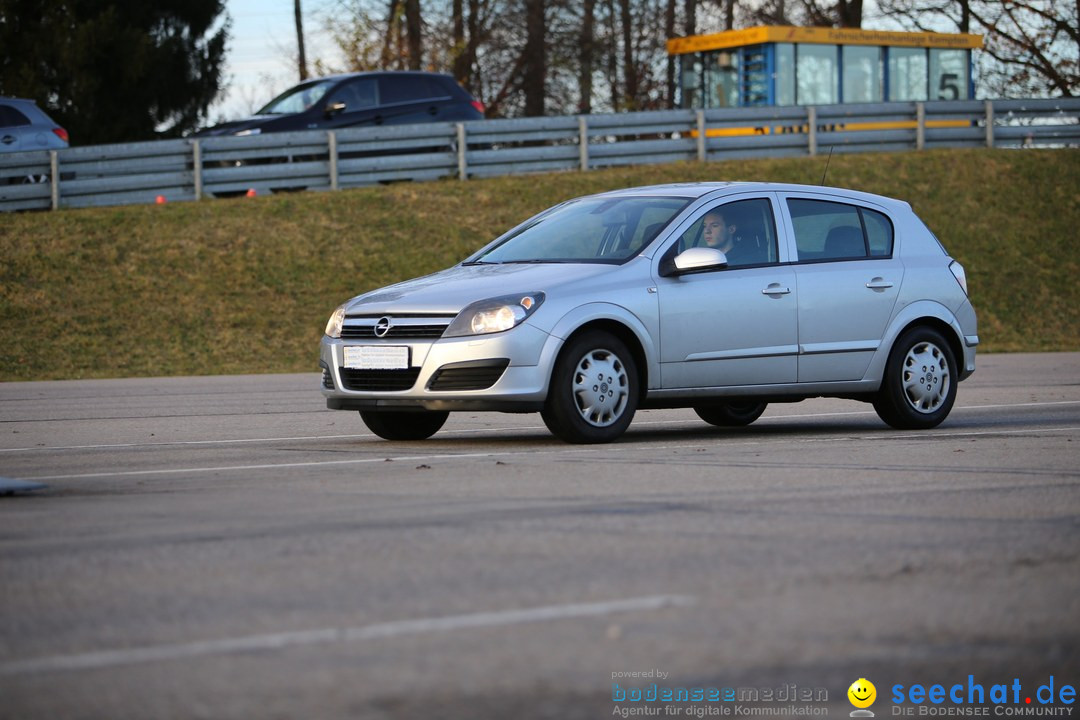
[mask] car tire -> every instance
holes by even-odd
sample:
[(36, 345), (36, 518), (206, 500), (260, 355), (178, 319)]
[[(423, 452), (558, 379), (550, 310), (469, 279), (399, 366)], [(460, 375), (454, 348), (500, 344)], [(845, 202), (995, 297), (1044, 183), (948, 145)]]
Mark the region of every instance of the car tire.
[(958, 375), (955, 357), (948, 343), (941, 333), (929, 327), (915, 327), (903, 333), (893, 346), (886, 364), (882, 385), (873, 403), (876, 412), (887, 424), (897, 429), (929, 429), (937, 426), (947, 417), (954, 403), (957, 391)]
[(633, 357), (624, 343), (608, 332), (592, 331), (575, 337), (564, 347), (555, 365), (545, 407), (541, 414), (546, 425), (553, 434), (566, 442), (584, 444), (611, 442), (623, 434), (632, 421), (639, 400), (638, 373)]
[(743, 402), (730, 402), (719, 405), (699, 406), (693, 407), (696, 414), (704, 421), (715, 426), (724, 427), (736, 427), (747, 426), (759, 418), (767, 407), (767, 403), (763, 402), (745, 401)]
[(448, 418), (449, 412), (423, 411), (360, 411), (359, 413), (366, 426), (376, 435), (386, 440), (403, 441), (424, 440), (436, 433), (444, 424)]

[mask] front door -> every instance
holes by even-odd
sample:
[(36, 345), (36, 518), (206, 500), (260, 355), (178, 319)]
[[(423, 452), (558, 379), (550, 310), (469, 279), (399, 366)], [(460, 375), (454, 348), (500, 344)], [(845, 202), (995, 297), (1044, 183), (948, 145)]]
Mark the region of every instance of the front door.
[(705, 207), (667, 252), (674, 254), (693, 246), (711, 245), (726, 253), (730, 262), (726, 267), (711, 271), (657, 279), (660, 313), (661, 384), (664, 389), (795, 383), (797, 375), (797, 291), (795, 273), (789, 265), (780, 265), (776, 227), (771, 197), (742, 198)]

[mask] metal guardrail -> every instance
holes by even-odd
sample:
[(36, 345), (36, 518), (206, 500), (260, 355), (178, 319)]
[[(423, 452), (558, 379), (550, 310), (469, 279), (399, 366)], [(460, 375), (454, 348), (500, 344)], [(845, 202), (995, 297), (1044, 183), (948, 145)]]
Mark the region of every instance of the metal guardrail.
[(152, 203), (160, 196), (170, 202), (244, 194), (337, 189), (397, 181), (413, 181), (455, 177), (462, 180), (500, 175), (663, 163), (688, 160), (715, 161), (738, 158), (813, 155), (828, 149), (837, 152), (899, 151), (946, 147), (1080, 146), (1080, 99), (990, 100), (664, 111), (373, 127), (78, 147), (60, 150), (0, 154), (0, 211)]

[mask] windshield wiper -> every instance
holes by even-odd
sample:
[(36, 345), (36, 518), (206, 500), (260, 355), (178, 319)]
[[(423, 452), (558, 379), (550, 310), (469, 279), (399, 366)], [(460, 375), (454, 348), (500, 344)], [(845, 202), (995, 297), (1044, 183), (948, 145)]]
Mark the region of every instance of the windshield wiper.
[(568, 259), (522, 259), (520, 260), (512, 260), (502, 261), (502, 264), (548, 264), (546, 263), (556, 264), (563, 263), (561, 264), (581, 262), (583, 261)]

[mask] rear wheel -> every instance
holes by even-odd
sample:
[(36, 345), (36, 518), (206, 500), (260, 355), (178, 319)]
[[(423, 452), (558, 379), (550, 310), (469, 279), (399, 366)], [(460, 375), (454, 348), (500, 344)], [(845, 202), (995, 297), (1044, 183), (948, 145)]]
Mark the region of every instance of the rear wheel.
[(542, 414), (545, 424), (554, 435), (570, 443), (603, 443), (615, 440), (627, 429), (637, 408), (638, 398), (638, 375), (632, 356), (625, 344), (612, 334), (594, 330), (574, 338), (563, 350), (556, 363), (546, 404)]
[(874, 407), (882, 420), (896, 429), (926, 429), (935, 427), (947, 417), (954, 403), (957, 390), (957, 378), (956, 361), (948, 343), (938, 331), (927, 327), (916, 327), (904, 333), (893, 346), (885, 370), (882, 386), (874, 402)]
[(736, 427), (749, 425), (759, 418), (767, 407), (767, 403), (761, 402), (747, 401), (745, 402), (731, 402), (718, 405), (700, 406), (694, 407), (695, 412), (702, 420), (713, 425), (723, 427)]
[(449, 412), (419, 411), (365, 411), (359, 413), (366, 426), (379, 437), (389, 440), (423, 440), (435, 434), (444, 424), (448, 418)]

